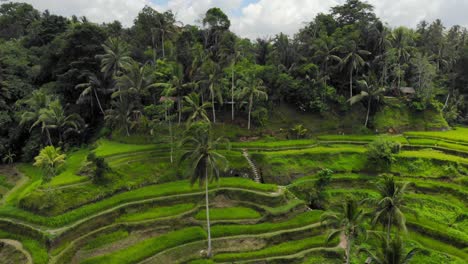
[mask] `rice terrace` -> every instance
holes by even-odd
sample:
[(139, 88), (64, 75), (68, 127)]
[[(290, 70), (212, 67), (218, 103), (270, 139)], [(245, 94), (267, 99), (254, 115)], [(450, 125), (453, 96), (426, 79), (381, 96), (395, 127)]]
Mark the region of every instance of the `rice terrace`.
[[(352, 0), (326, 1), (191, 1), (119, 1), (82, 1), (0, 1), (0, 264), (125, 264), (176, 263), (199, 264), (229, 263), (378, 264), (468, 264), (468, 41), (467, 20), (454, 25), (457, 13), (448, 22), (428, 16), (413, 26), (397, 24), (382, 12), (384, 2)], [(285, 18), (284, 27), (273, 20), (264, 25), (264, 16)], [(461, 1), (446, 8), (463, 9), (468, 3)], [(398, 22), (406, 23), (404, 12), (398, 12)]]

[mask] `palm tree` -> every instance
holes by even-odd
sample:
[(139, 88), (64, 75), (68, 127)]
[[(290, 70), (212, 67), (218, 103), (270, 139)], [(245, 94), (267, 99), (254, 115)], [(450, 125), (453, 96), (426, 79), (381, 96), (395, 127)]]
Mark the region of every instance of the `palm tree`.
[(77, 104), (81, 104), (85, 102), (88, 99), (91, 105), (91, 109), (94, 109), (93, 105), (93, 101), (92, 97), (94, 96), (97, 102), (99, 109), (103, 115), (105, 115), (98, 92), (105, 90), (103, 86), (103, 82), (93, 73), (88, 72), (84, 74), (86, 75), (88, 81), (84, 83), (76, 85), (75, 88), (81, 90), (82, 90), (80, 95), (77, 101)]
[(184, 101), (186, 102), (186, 108), (185, 106), (183, 112), (186, 112), (191, 113), (188, 119), (187, 120), (187, 125), (190, 125), (192, 122), (197, 121), (204, 121), (208, 122), (210, 121), (206, 110), (207, 109), (211, 107), (211, 103), (207, 102), (203, 103), (201, 103), (199, 95), (195, 93), (192, 93), (187, 96), (184, 97)]
[(160, 15), (159, 20), (158, 18), (159, 27), (158, 29), (161, 35), (161, 41), (162, 55), (164, 59), (165, 57), (165, 42), (166, 36), (169, 36), (175, 32), (175, 28), (174, 23), (176, 23), (175, 17), (173, 13), (169, 10)]
[(59, 144), (63, 144), (63, 139), (66, 134), (71, 132), (75, 132), (79, 130), (83, 121), (79, 115), (75, 113), (68, 115), (65, 112), (59, 100), (55, 100), (49, 104), (47, 108), (42, 108), (39, 112), (39, 116), (37, 120), (31, 127), (31, 129), (37, 126), (41, 125), (42, 131), (47, 133), (49, 140), (49, 144), (52, 145), (52, 141), (50, 135), (50, 130), (56, 130), (58, 134), (59, 138)]
[[(124, 68), (128, 67), (133, 60), (130, 56), (130, 53), (127, 44), (119, 38), (115, 38), (111, 37), (101, 46), (104, 48), (105, 54), (95, 56), (101, 60), (101, 72), (105, 73), (105, 77), (110, 75), (114, 78), (120, 76), (121, 70)], [(122, 97), (120, 94), (120, 100), (123, 101)], [(118, 88), (120, 92), (120, 87), (118, 87)]]
[(160, 101), (161, 102), (163, 106), (165, 111), (164, 116), (164, 121), (168, 124), (170, 141), (170, 160), (172, 164), (173, 162), (174, 144), (174, 140), (172, 128), (172, 121), (174, 117), (171, 114), (170, 108), (172, 110), (174, 103), (172, 96), (174, 92), (174, 89), (170, 87), (167, 88), (162, 91), (162, 97)]
[(132, 60), (127, 44), (119, 38), (115, 38), (111, 37), (101, 46), (104, 48), (105, 54), (97, 55), (97, 58), (101, 60), (101, 71), (107, 76), (111, 75), (114, 76), (118, 76), (121, 70), (126, 67), (130, 64)]
[(379, 87), (377, 86), (373, 80), (369, 77), (365, 77), (365, 79), (363, 80), (358, 81), (358, 85), (362, 90), (360, 94), (354, 96), (350, 99), (347, 101), (349, 101), (351, 105), (353, 105), (367, 98), (367, 111), (365, 123), (365, 127), (367, 127), (370, 113), (371, 105), (372, 100), (379, 100), (381, 95), (385, 92), (385, 88)]
[(367, 249), (363, 248), (360, 248), (359, 252), (363, 252), (367, 254), (371, 260), (378, 264), (409, 264), (411, 260), (415, 254), (421, 251), (420, 249), (416, 248), (411, 249), (408, 253), (405, 254), (405, 249), (401, 239), (398, 235), (395, 239), (384, 239), (377, 250), (377, 254), (374, 254)]
[(350, 91), (350, 98), (354, 97), (353, 96), (353, 73), (358, 70), (365, 65), (365, 62), (362, 56), (366, 56), (371, 54), (370, 52), (359, 48), (359, 47), (355, 41), (351, 41), (351, 45), (349, 50), (345, 57), (341, 59), (340, 63), (342, 67), (347, 66), (349, 72), (349, 76), (350, 80), (349, 79)]
[(356, 238), (357, 239), (359, 235), (367, 233), (363, 225), (365, 214), (363, 210), (359, 208), (359, 205), (357, 201), (349, 199), (343, 205), (339, 212), (327, 212), (323, 214), (321, 220), (328, 225), (333, 227), (329, 234), (327, 238), (327, 243), (339, 236), (343, 236), (346, 242), (345, 245), (345, 250), (346, 264), (349, 264), (351, 259), (351, 252), (352, 244)]
[(211, 60), (209, 60), (206, 65), (206, 70), (205, 74), (207, 75), (207, 79), (204, 82), (207, 84), (210, 95), (212, 107), (213, 123), (216, 123), (215, 102), (215, 98), (217, 98), (218, 102), (222, 102), (222, 100), (221, 87), (220, 87), (222, 75), (223, 73), (219, 64)]
[(134, 95), (137, 99), (138, 102), (141, 102), (141, 97), (148, 94), (148, 90), (154, 85), (150, 78), (147, 63), (141, 66), (137, 61), (132, 61), (124, 68), (126, 72), (117, 78), (117, 83), (120, 89), (112, 95), (113, 98), (124, 95)]
[(43, 169), (46, 175), (45, 181), (48, 181), (54, 176), (56, 175), (58, 169), (65, 161), (66, 155), (61, 153), (60, 148), (56, 148), (53, 146), (47, 146), (41, 150), (38, 156), (35, 157), (35, 163), (32, 165), (39, 167)]
[(391, 33), (390, 37), (391, 43), (393, 47), (392, 49), (395, 54), (397, 61), (397, 88), (400, 89), (401, 87), (401, 75), (402, 77), (401, 67), (402, 63), (404, 63), (408, 60), (410, 56), (409, 49), (409, 43), (410, 39), (409, 34), (410, 34), (406, 28), (401, 27), (396, 29)]
[[(314, 45), (316, 50), (314, 58), (321, 62), (322, 70), (322, 72), (328, 74), (329, 64), (333, 61), (339, 62), (342, 60), (337, 55), (333, 55), (340, 49), (337, 47), (332, 47), (331, 41), (327, 38), (328, 39), (320, 39), (316, 41), (315, 45)], [(326, 85), (326, 81), (325, 79), (325, 83)]]
[(223, 144), (225, 140), (223, 138), (219, 138), (213, 140), (209, 124), (205, 122), (198, 123), (194, 123), (188, 130), (188, 134), (181, 143), (181, 149), (188, 149), (182, 153), (180, 161), (189, 161), (189, 166), (191, 174), (191, 178), (190, 180), (192, 185), (198, 181), (200, 186), (205, 185), (205, 193), (206, 213), (208, 240), (208, 245), (207, 254), (210, 258), (212, 254), (210, 221), (209, 208), (209, 182), (219, 179), (220, 173), (223, 170), (227, 169), (228, 165), (227, 159), (217, 151)]
[(106, 111), (105, 120), (108, 124), (111, 127), (125, 130), (127, 136), (130, 136), (130, 127), (135, 115), (137, 115), (137, 111), (134, 106), (130, 101), (126, 99), (122, 101), (118, 100), (117, 101), (113, 100), (111, 104), (111, 108)]
[(34, 90), (31, 95), (31, 96), (26, 99), (19, 101), (18, 104), (25, 104), (28, 110), (22, 113), (21, 115), (21, 119), (20, 124), (23, 125), (37, 121), (39, 114), (40, 109), (44, 108), (48, 106), (52, 100), (51, 96), (47, 95), (43, 90)]
[(251, 125), (251, 114), (253, 107), (254, 101), (263, 99), (268, 101), (268, 95), (266, 91), (266, 87), (264, 85), (262, 80), (254, 77), (256, 76), (251, 76), (247, 75), (244, 79), (239, 80), (239, 85), (242, 89), (239, 92), (238, 97), (243, 98), (248, 100), (248, 128), (250, 131)]
[(399, 229), (406, 231), (406, 219), (402, 211), (407, 208), (405, 204), (404, 196), (407, 188), (407, 183), (400, 184), (395, 181), (394, 177), (385, 176), (380, 184), (376, 185), (380, 195), (372, 222), (375, 225), (377, 222), (386, 223), (387, 240), (390, 240), (390, 237), (392, 224), (396, 224)]
[(2, 161), (7, 164), (11, 164), (13, 163), (16, 156), (16, 154), (12, 153), (10, 149), (7, 154), (2, 158)]
[(182, 67), (179, 63), (172, 68), (172, 78), (167, 82), (163, 82), (152, 84), (156, 87), (160, 87), (166, 90), (168, 89), (172, 91), (175, 94), (177, 102), (178, 118), (178, 124), (180, 125), (182, 118), (182, 114), (183, 110), (182, 105), (182, 100), (184, 92), (189, 88), (190, 88), (195, 84), (193, 83), (183, 83), (183, 74)]

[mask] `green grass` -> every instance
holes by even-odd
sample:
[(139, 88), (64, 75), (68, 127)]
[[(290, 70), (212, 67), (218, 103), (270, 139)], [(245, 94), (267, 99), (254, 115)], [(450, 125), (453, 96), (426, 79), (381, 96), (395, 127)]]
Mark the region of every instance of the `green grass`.
[(78, 174), (79, 170), (86, 160), (87, 155), (90, 151), (87, 149), (81, 149), (71, 153), (67, 153), (67, 157), (66, 161), (64, 165), (64, 169), (61, 173), (54, 177), (52, 179), (46, 186), (58, 186), (72, 184), (84, 181), (89, 180), (89, 178), (85, 176), (79, 176)]
[(34, 263), (37, 264), (44, 264), (48, 263), (49, 256), (46, 247), (42, 244), (37, 241), (21, 235), (16, 235), (0, 229), (0, 238), (6, 239), (10, 239), (19, 241), (22, 244), (26, 251), (30, 253)]
[(261, 140), (257, 141), (245, 142), (231, 142), (231, 147), (234, 148), (255, 148), (264, 149), (262, 148), (268, 149), (295, 147), (305, 147), (313, 145), (317, 143), (316, 140), (310, 139), (299, 139), (297, 140), (283, 140), (267, 141)]
[(166, 217), (178, 215), (191, 210), (195, 208), (195, 204), (178, 204), (173, 206), (159, 207), (152, 208), (145, 210), (141, 212), (129, 213), (123, 215), (118, 218), (117, 222), (132, 222), (141, 221)]
[(409, 141), (411, 145), (418, 145), (434, 147), (439, 147), (457, 151), (468, 152), (468, 146), (466, 145), (457, 144), (448, 142), (442, 140), (426, 138), (409, 138), (408, 141)]
[[(409, 231), (408, 234), (408, 238), (412, 239), (420, 244), (424, 247), (432, 250), (436, 250), (442, 253), (457, 257), (463, 260), (464, 258), (464, 260), (468, 259), (468, 253), (455, 247), (450, 245), (423, 235), (413, 231)], [(458, 263), (462, 263), (464, 262), (460, 262)], [(438, 262), (441, 263), (443, 262)]]
[(42, 172), (35, 167), (30, 164), (22, 164), (17, 165), (18, 170), (29, 178), (28, 182), (13, 192), (9, 194), (9, 196), (5, 198), (5, 204), (9, 206), (13, 206), (17, 205), (20, 199), (25, 196), (42, 183)]
[(97, 156), (112, 156), (112, 155), (128, 153), (135, 152), (151, 150), (156, 150), (159, 148), (155, 145), (151, 144), (144, 144), (140, 145), (136, 144), (126, 144), (117, 142), (104, 139), (100, 139), (100, 140), (96, 142), (97, 147), (94, 151)]
[(395, 156), (398, 156), (396, 157), (411, 158), (416, 158), (429, 159), (443, 161), (448, 161), (458, 163), (468, 164), (468, 159), (466, 158), (461, 157), (447, 154), (443, 153), (443, 152), (430, 149), (422, 149), (424, 150), (412, 151), (403, 151)]
[(191, 227), (171, 232), (157, 237), (156, 237), (145, 240), (129, 247), (106, 255), (94, 257), (81, 262), (84, 264), (123, 264), (136, 263), (166, 249), (181, 245), (206, 238), (206, 233), (201, 227)]
[(108, 234), (102, 235), (88, 242), (87, 243), (87, 244), (82, 248), (87, 250), (96, 249), (112, 243), (116, 241), (124, 239), (128, 237), (129, 233), (128, 232), (123, 230), (119, 230)]
[[(184, 194), (204, 191), (196, 185), (192, 186), (188, 181), (177, 181), (163, 184), (144, 187), (136, 190), (120, 193), (107, 199), (86, 205), (60, 215), (49, 217), (42, 216), (16, 208), (11, 206), (0, 208), (0, 216), (10, 217), (27, 221), (33, 223), (51, 227), (60, 227), (86, 217), (100, 212), (123, 203), (171, 195)], [(211, 184), (211, 189), (218, 187), (225, 187), (247, 189), (265, 192), (273, 192), (277, 190), (276, 185), (266, 184), (258, 184), (250, 180), (241, 178), (221, 178), (219, 182)]]
[(259, 224), (251, 225), (214, 225), (211, 230), (213, 237), (221, 237), (238, 235), (243, 234), (258, 234), (268, 232), (273, 232), (286, 229), (290, 229), (302, 227), (308, 225), (315, 223), (318, 223), (323, 212), (315, 210), (301, 214), (291, 219), (286, 221), (273, 223), (267, 222)]
[(404, 144), (408, 143), (405, 137), (404, 137), (400, 135), (395, 136), (389, 135), (323, 135), (316, 137), (321, 141), (340, 141), (347, 142), (345, 141), (354, 142), (371, 142), (375, 140), (380, 137), (385, 137), (391, 140)]
[[(271, 246), (260, 250), (247, 252), (225, 253), (219, 254), (214, 256), (214, 261), (225, 262), (236, 261), (250, 259), (259, 259), (276, 256), (289, 255), (312, 248), (321, 247), (325, 246), (325, 240), (326, 236), (317, 236), (295, 241), (290, 241), (276, 245)], [(332, 245), (338, 241), (333, 241)]]
[[(209, 213), (210, 211), (210, 220), (228, 220), (249, 219), (257, 219), (261, 217), (261, 214), (254, 210), (250, 208), (240, 207), (231, 207), (227, 208), (210, 208)], [(204, 209), (198, 212), (195, 217), (198, 220), (206, 220), (206, 210)]]
[(404, 133), (405, 136), (410, 137), (418, 137), (427, 138), (440, 139), (459, 142), (463, 143), (468, 144), (468, 128), (460, 127), (456, 127), (455, 129), (447, 131), (443, 131), (437, 132), (433, 131), (425, 132), (408, 132)]

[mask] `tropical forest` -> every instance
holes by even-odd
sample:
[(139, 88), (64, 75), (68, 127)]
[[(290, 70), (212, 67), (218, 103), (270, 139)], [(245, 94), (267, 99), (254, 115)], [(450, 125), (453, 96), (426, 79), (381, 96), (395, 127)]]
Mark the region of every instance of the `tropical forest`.
[(216, 263), (371, 264), (468, 264), (468, 30), (464, 26), (446, 25), (442, 19), (423, 20), (415, 27), (391, 25), (377, 16), (373, 4), (359, 0), (345, 0), (304, 22), (294, 34), (278, 33), (272, 36), (249, 38), (234, 33), (230, 17), (222, 8), (210, 7), (192, 24), (181, 23), (176, 12), (145, 6), (128, 26), (119, 21), (98, 23), (85, 16), (67, 16), (16, 1), (0, 1), (0, 264), (138, 264), (161, 263), (212, 264)]

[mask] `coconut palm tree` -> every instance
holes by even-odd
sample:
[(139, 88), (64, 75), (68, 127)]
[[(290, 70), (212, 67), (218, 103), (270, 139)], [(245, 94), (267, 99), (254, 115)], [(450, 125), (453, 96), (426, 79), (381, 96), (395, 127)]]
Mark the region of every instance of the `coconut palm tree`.
[(391, 44), (393, 48), (391, 49), (395, 56), (397, 61), (396, 65), (397, 69), (397, 88), (400, 89), (401, 85), (402, 69), (401, 71), (402, 64), (408, 61), (410, 56), (410, 36), (411, 32), (409, 32), (407, 28), (401, 27), (396, 29), (391, 33), (390, 38)]
[(187, 125), (190, 125), (192, 122), (197, 121), (204, 121), (208, 122), (210, 121), (206, 110), (211, 107), (211, 103), (207, 102), (203, 103), (201, 103), (199, 94), (194, 93), (192, 93), (184, 97), (184, 100), (186, 104), (183, 111), (184, 112), (190, 113), (190, 115), (188, 119), (187, 120)]
[(350, 81), (349, 79), (350, 91), (350, 98), (354, 97), (353, 96), (353, 76), (354, 72), (358, 70), (365, 65), (365, 61), (362, 56), (366, 56), (371, 54), (370, 52), (366, 50), (360, 49), (358, 45), (355, 41), (351, 41), (350, 49), (348, 50), (346, 55), (341, 59), (340, 63), (342, 68), (346, 66), (349, 73), (349, 75)]
[(340, 211), (336, 212), (327, 212), (323, 214), (321, 220), (333, 228), (330, 232), (327, 238), (327, 243), (339, 236), (343, 236), (345, 240), (345, 252), (346, 264), (349, 264), (351, 260), (351, 250), (353, 242), (362, 234), (366, 234), (366, 231), (363, 225), (364, 221), (365, 214), (363, 210), (359, 208), (359, 204), (356, 200), (348, 199), (343, 205)]
[(215, 101), (216, 97), (221, 104), (222, 100), (221, 85), (221, 80), (223, 76), (223, 73), (220, 65), (212, 60), (210, 60), (206, 63), (205, 68), (206, 80), (201, 82), (207, 85), (211, 100), (212, 108), (213, 123), (217, 123), (216, 122)]
[[(123, 41), (119, 38), (115, 38), (111, 37), (101, 46), (104, 48), (105, 54), (95, 56), (101, 60), (101, 73), (102, 71), (106, 77), (111, 75), (114, 79), (121, 75), (121, 69), (128, 67), (133, 60), (130, 56), (128, 45)], [(120, 94), (120, 100), (123, 100)], [(119, 92), (121, 87), (118, 87)]]
[(405, 195), (408, 183), (397, 183), (394, 178), (395, 177), (385, 176), (381, 182), (377, 186), (378, 191), (380, 195), (376, 208), (372, 222), (375, 226), (378, 222), (385, 223), (386, 227), (387, 236), (387, 240), (390, 240), (391, 229), (393, 224), (397, 225), (398, 228), (406, 231), (406, 219), (404, 215), (403, 210), (408, 209), (405, 205), (404, 195)]
[[(124, 69), (125, 73), (118, 77), (117, 78), (117, 83), (120, 89), (112, 94), (113, 98), (124, 95), (127, 97), (130, 95), (133, 95), (137, 102), (141, 104), (141, 97), (147, 95), (150, 88), (154, 86), (154, 84), (151, 80), (147, 63), (141, 66), (138, 62), (132, 60)], [(134, 106), (139, 106), (138, 104)]]
[[(339, 51), (339, 47), (333, 47), (331, 42), (329, 38), (325, 38), (323, 39), (318, 39), (314, 45), (314, 47), (316, 50), (314, 57), (317, 61), (321, 62), (322, 72), (329, 74), (329, 67), (330, 63), (334, 61), (336, 62), (340, 62), (341, 58), (336, 55), (335, 54)], [(326, 85), (326, 81), (325, 79), (325, 83)]]
[(203, 122), (193, 123), (188, 130), (187, 135), (181, 142), (181, 149), (184, 150), (181, 156), (181, 161), (188, 161), (191, 175), (190, 181), (192, 185), (196, 182), (199, 182), (200, 187), (205, 185), (205, 193), (206, 213), (208, 240), (208, 245), (207, 254), (209, 258), (212, 254), (211, 237), (209, 206), (209, 182), (219, 179), (221, 171), (227, 169), (228, 165), (227, 159), (217, 151), (221, 145), (225, 145), (225, 140), (222, 138), (213, 139), (210, 128), (209, 123)]
[(106, 90), (104, 86), (103, 88), (103, 83), (95, 74), (90, 72), (86, 72), (84, 75), (86, 76), (87, 80), (87, 82), (80, 84), (76, 85), (75, 88), (81, 90), (81, 93), (77, 101), (77, 104), (82, 104), (86, 101), (89, 101), (91, 105), (91, 109), (94, 109), (93, 100), (93, 95), (95, 99), (102, 114), (105, 115), (105, 112), (102, 106), (99, 94), (100, 93), (105, 90)]
[(113, 128), (124, 129), (127, 136), (130, 136), (130, 127), (138, 112), (132, 103), (125, 99), (123, 101), (115, 100), (111, 102), (111, 108), (107, 110), (104, 118), (108, 125)]
[(268, 95), (266, 91), (266, 87), (264, 85), (262, 80), (257, 78), (253, 75), (248, 75), (238, 81), (239, 85), (241, 88), (237, 96), (241, 99), (247, 100), (248, 104), (248, 128), (250, 131), (251, 125), (251, 114), (255, 100), (268, 100)]
[(38, 118), (40, 109), (45, 108), (49, 105), (52, 100), (52, 97), (48, 95), (42, 90), (34, 90), (31, 95), (31, 96), (26, 99), (19, 101), (18, 104), (22, 104), (26, 105), (27, 110), (21, 114), (20, 125), (24, 125), (28, 123), (34, 123)]
[(371, 260), (378, 264), (409, 264), (414, 255), (421, 251), (420, 249), (416, 248), (411, 249), (408, 253), (405, 253), (404, 245), (400, 237), (398, 236), (393, 239), (382, 239), (380, 246), (375, 254), (370, 251), (370, 250), (363, 248), (360, 249), (359, 252), (363, 252), (367, 254)]
[(119, 38), (115, 38), (111, 37), (101, 46), (104, 48), (105, 54), (95, 56), (101, 60), (101, 71), (107, 76), (111, 75), (112, 76), (118, 76), (123, 68), (127, 67), (132, 61), (128, 47), (126, 43)]
[(152, 84), (156, 87), (160, 87), (166, 90), (171, 90), (176, 97), (177, 102), (178, 120), (178, 124), (180, 125), (182, 118), (182, 114), (183, 110), (182, 103), (183, 96), (189, 88), (194, 88), (192, 87), (196, 85), (193, 83), (183, 83), (183, 72), (182, 67), (179, 63), (172, 68), (172, 78), (167, 82), (163, 82)]
[(165, 41), (167, 36), (171, 36), (175, 32), (176, 28), (174, 25), (176, 23), (175, 16), (172, 12), (172, 11), (169, 10), (160, 15), (158, 21), (159, 26), (158, 30), (160, 33), (161, 39), (162, 57), (165, 58)]
[(351, 105), (353, 105), (365, 99), (367, 99), (367, 111), (365, 123), (365, 127), (367, 127), (370, 113), (371, 105), (372, 100), (379, 100), (381, 95), (385, 92), (385, 88), (381, 87), (378, 87), (376, 83), (374, 82), (374, 78), (369, 77), (365, 77), (365, 79), (358, 81), (358, 85), (362, 90), (360, 94), (354, 96), (347, 101), (349, 101)]
[(2, 161), (6, 164), (11, 164), (13, 163), (16, 156), (16, 154), (12, 153), (10, 149), (7, 154), (2, 158)]
[(77, 114), (75, 113), (67, 115), (62, 106), (59, 100), (55, 100), (50, 103), (47, 108), (43, 108), (39, 111), (39, 115), (37, 120), (31, 127), (32, 130), (35, 127), (40, 125), (43, 132), (46, 132), (49, 140), (49, 144), (52, 145), (52, 142), (50, 134), (50, 130), (56, 130), (59, 138), (59, 145), (63, 144), (63, 140), (65, 135), (72, 132), (77, 132), (81, 126), (83, 122), (82, 118)]
[(53, 146), (47, 146), (41, 150), (38, 156), (35, 157), (35, 161), (33, 165), (42, 168), (44, 171), (46, 176), (45, 181), (49, 181), (52, 177), (56, 175), (59, 167), (64, 164), (66, 155), (61, 153), (61, 149)]

